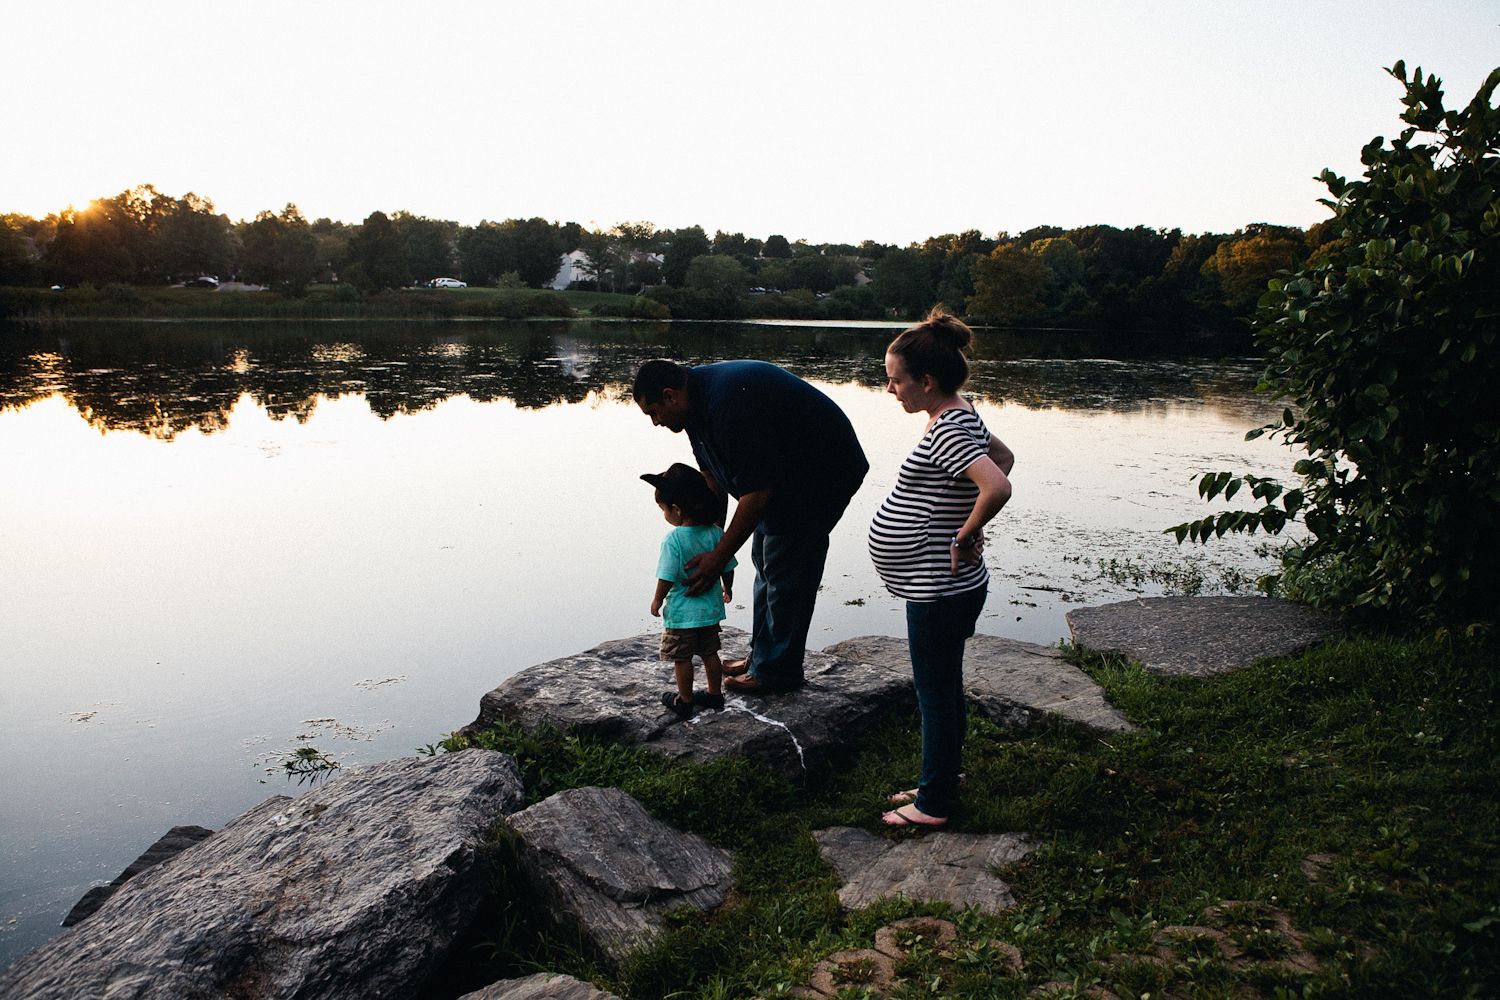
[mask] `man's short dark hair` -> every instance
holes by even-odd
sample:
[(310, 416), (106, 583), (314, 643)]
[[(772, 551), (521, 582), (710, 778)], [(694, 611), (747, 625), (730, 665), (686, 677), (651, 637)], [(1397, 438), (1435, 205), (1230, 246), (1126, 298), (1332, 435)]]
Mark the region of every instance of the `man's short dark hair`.
[(653, 359), (642, 364), (635, 377), (632, 388), (633, 399), (638, 402), (655, 403), (660, 401), (665, 389), (681, 390), (686, 386), (688, 377), (688, 368), (668, 359)]

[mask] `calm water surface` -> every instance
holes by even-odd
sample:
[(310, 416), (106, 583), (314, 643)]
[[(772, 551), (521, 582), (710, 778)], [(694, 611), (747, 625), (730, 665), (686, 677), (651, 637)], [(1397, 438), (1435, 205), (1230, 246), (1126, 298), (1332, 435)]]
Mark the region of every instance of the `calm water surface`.
[[(58, 920), (90, 885), (109, 880), (172, 824), (218, 826), (268, 795), (299, 790), (268, 771), (292, 749), (310, 743), (348, 765), (407, 754), (474, 718), (481, 695), (522, 667), (658, 627), (648, 612), (662, 520), (640, 475), (691, 457), (685, 437), (653, 428), (628, 399), (628, 382), (640, 361), (665, 354), (696, 362), (747, 356), (777, 362), (819, 385), (851, 415), (873, 470), (834, 536), (811, 647), (862, 634), (905, 634), (901, 604), (882, 591), (864, 552), (864, 528), (924, 424), (883, 393), (882, 356), (890, 328), (634, 324), (407, 325), (331, 323), (311, 327), (75, 324), (43, 330), (0, 328), (0, 743), (8, 767), (0, 830), (0, 966), (54, 934)], [(1274, 413), (1252, 390), (1260, 367), (1242, 347), (1166, 344), (1126, 353), (1109, 337), (980, 333), (971, 392), (985, 421), (1016, 452), (1015, 497), (988, 534), (992, 588), (980, 630), (1045, 644), (1063, 639), (1068, 608), (1160, 592), (1247, 590), (1267, 564), (1247, 539), (1205, 551), (1176, 548), (1160, 529), (1204, 514), (1190, 479), (1199, 470), (1225, 468), (1286, 476), (1293, 456), (1275, 444), (1242, 436)], [(749, 608), (738, 604), (728, 623), (749, 628)]]

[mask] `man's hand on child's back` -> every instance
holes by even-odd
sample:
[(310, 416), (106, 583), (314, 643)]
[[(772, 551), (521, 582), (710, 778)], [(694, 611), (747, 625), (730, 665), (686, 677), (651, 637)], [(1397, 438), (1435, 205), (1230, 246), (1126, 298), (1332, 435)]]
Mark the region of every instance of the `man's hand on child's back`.
[(713, 583), (721, 578), (728, 556), (720, 556), (717, 549), (693, 556), (684, 563), (684, 568), (689, 574), (686, 584), (686, 593), (690, 596), (696, 596), (705, 592)]

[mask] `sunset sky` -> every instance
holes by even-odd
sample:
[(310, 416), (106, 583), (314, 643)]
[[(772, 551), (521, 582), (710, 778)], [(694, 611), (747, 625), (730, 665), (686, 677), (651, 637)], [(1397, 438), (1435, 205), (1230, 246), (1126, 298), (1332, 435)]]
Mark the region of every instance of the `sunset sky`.
[(822, 241), (906, 242), (960, 229), (1018, 232), (1036, 224), (1177, 227), (1189, 232), (1230, 231), (1254, 220), (1305, 226), (1325, 217), (1314, 176), (1325, 166), (1357, 175), (1359, 148), (1373, 136), (1398, 132), (1399, 86), (1382, 69), (1400, 58), (1444, 79), (1450, 105), (1465, 103), (1500, 60), (1500, 5), (1493, 0), (1071, 3), (956, 2), (570, 3), (89, 3), (7, 3), (0, 15), (7, 60), (0, 105), (7, 140), (0, 182), (0, 210), (40, 215), (149, 182), (171, 195), (198, 192), (236, 220), (295, 201), (307, 216), (357, 222), (378, 208), (462, 221), (534, 216), (606, 226), (629, 219)]

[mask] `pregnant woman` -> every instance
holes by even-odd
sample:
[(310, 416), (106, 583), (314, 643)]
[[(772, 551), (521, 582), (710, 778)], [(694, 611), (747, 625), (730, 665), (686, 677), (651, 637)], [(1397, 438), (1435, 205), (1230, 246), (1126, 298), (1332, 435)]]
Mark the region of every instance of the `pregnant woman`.
[(887, 826), (945, 827), (956, 804), (967, 715), (962, 672), (965, 640), (972, 635), (987, 594), (988, 574), (983, 558), (983, 528), (1010, 499), (1013, 453), (989, 432), (971, 404), (959, 394), (970, 373), (964, 351), (973, 338), (966, 324), (936, 308), (923, 322), (902, 332), (890, 345), (884, 359), (888, 390), (908, 413), (924, 413), (928, 420), (920, 441), (901, 466), (896, 485), (877, 511), (870, 528), (869, 547), (874, 565), (888, 591), (906, 601), (909, 647), (921, 720), (923, 762), (918, 787), (889, 796), (896, 808), (882, 814)]

